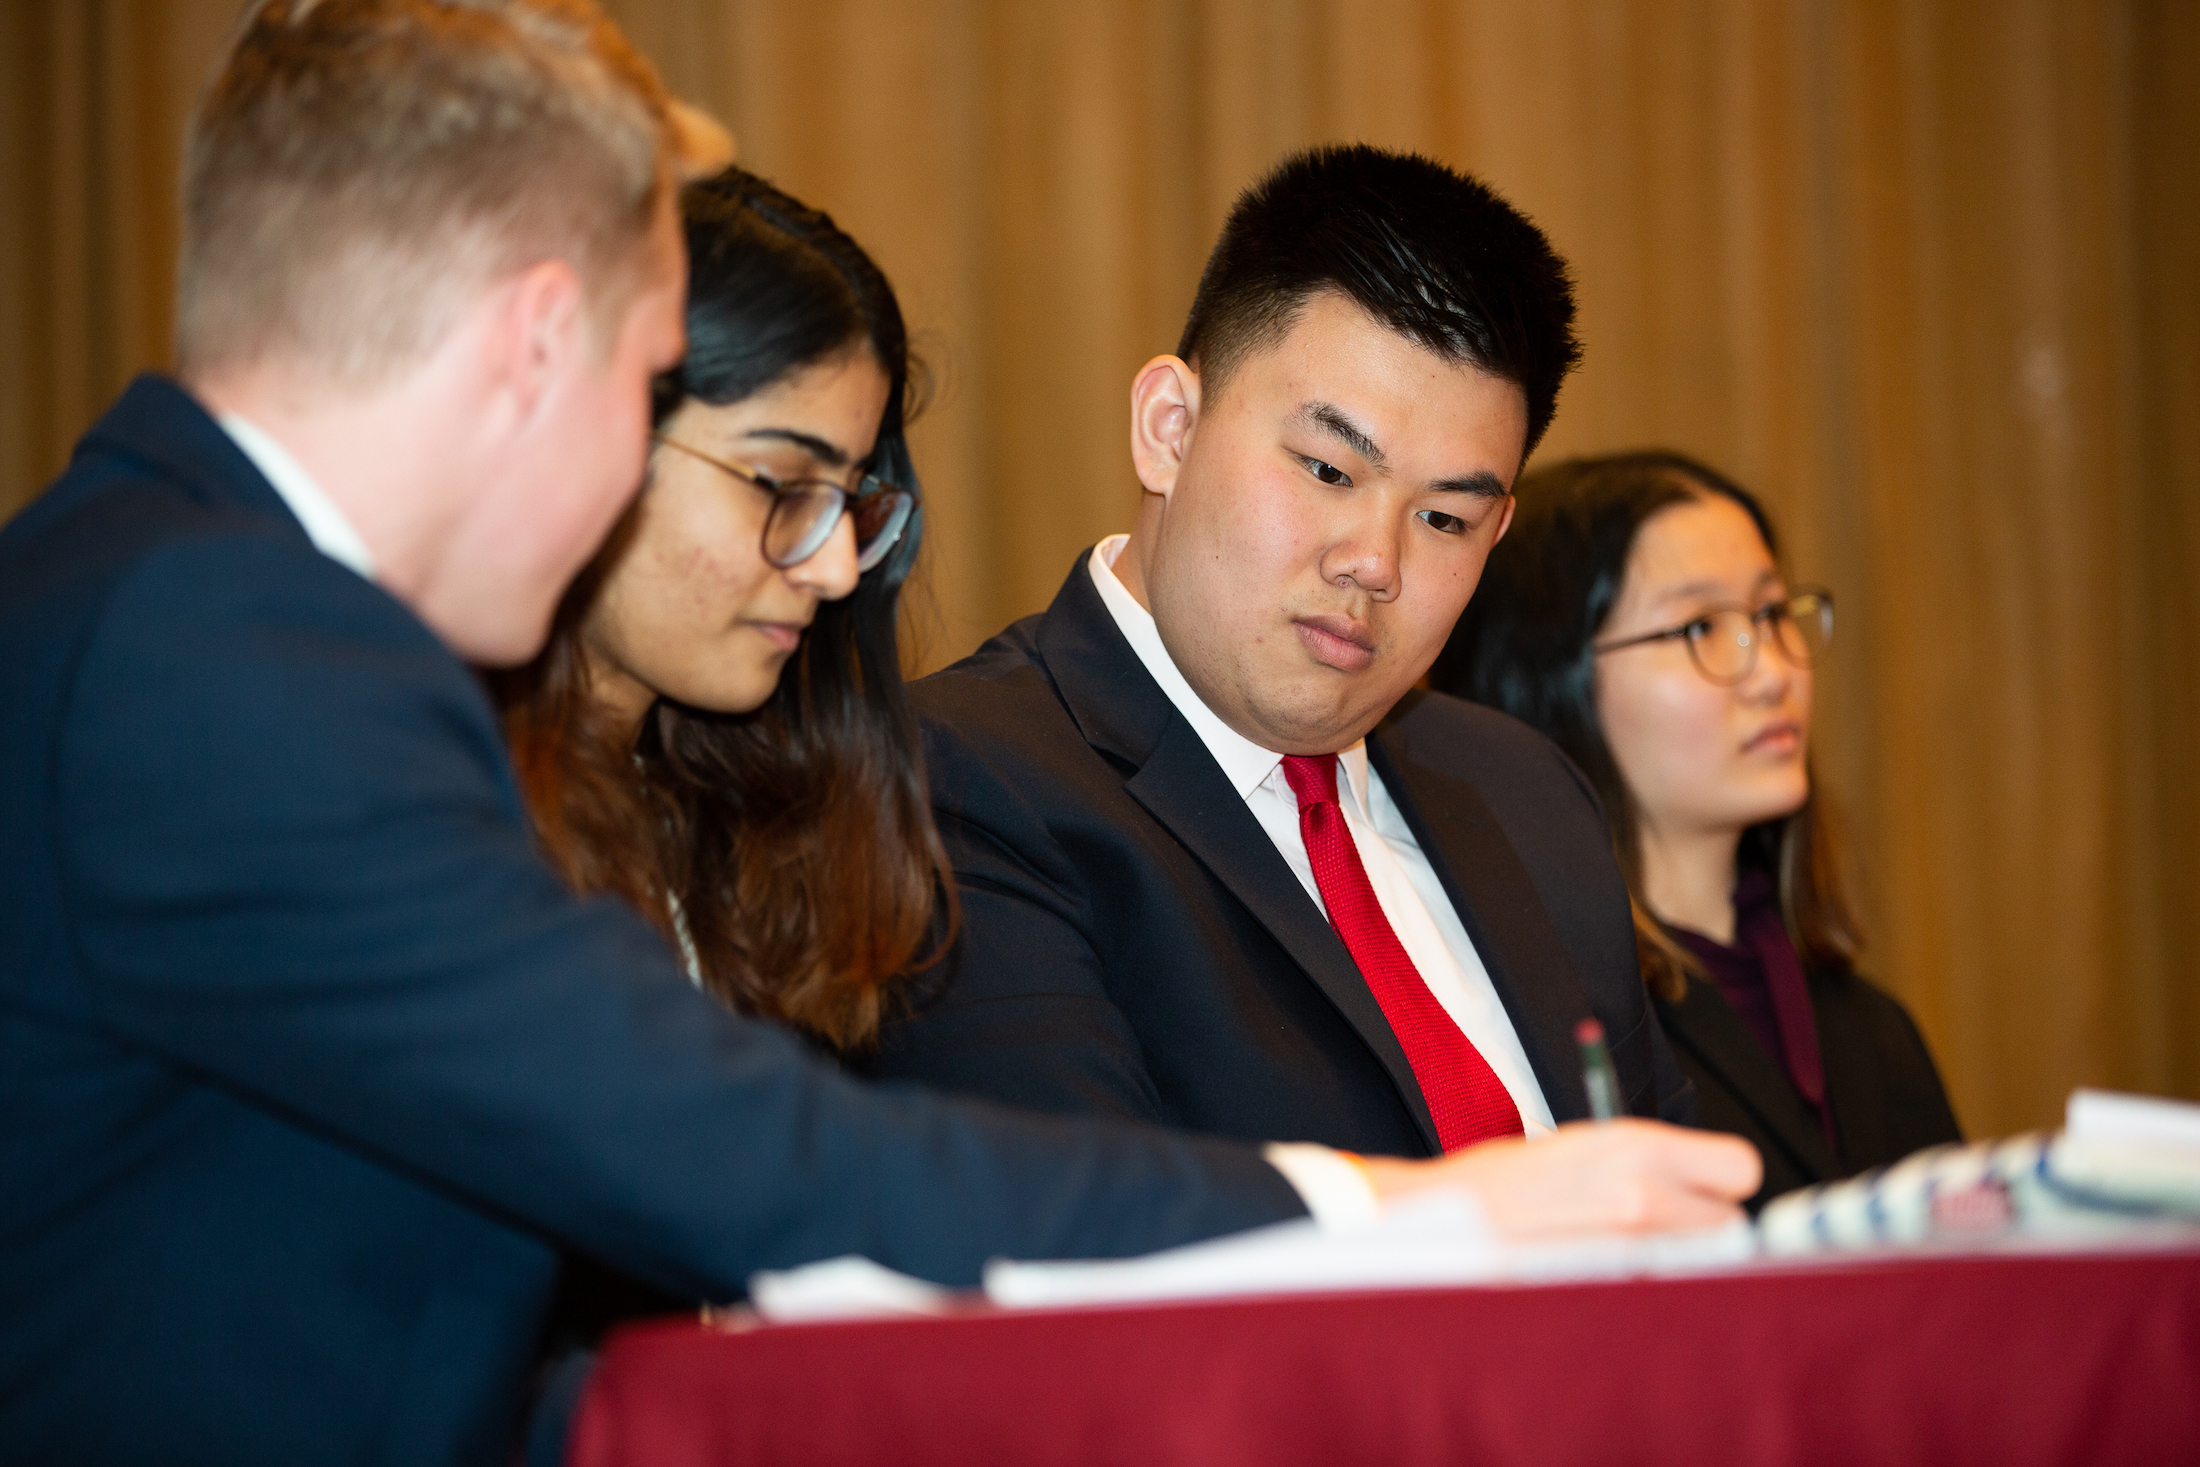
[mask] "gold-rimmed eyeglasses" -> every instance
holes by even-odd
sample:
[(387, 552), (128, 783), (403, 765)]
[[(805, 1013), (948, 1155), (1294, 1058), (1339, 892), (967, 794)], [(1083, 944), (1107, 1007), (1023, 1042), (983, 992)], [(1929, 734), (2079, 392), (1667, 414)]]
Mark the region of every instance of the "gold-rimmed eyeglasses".
[(1830, 643), (1833, 627), (1833, 593), (1822, 588), (1807, 588), (1753, 610), (1740, 606), (1709, 607), (1684, 624), (1592, 646), (1598, 655), (1661, 641), (1682, 640), (1698, 672), (1712, 683), (1730, 687), (1747, 679), (1756, 666), (1760, 643), (1770, 642), (1793, 667), (1810, 668)]
[(792, 569), (818, 552), (831, 536), (845, 511), (853, 516), (859, 573), (868, 572), (888, 556), (900, 540), (914, 507), (914, 493), (866, 473), (853, 489), (824, 478), (780, 480), (757, 469), (724, 460), (657, 432), (652, 434), (653, 441), (701, 461), (766, 492), (773, 500), (763, 531), (761, 548), (765, 561), (779, 569)]

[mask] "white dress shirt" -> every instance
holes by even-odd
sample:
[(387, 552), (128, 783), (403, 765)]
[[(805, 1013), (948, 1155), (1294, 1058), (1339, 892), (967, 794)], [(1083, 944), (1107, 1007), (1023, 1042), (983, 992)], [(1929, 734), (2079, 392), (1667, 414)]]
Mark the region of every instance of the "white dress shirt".
[(373, 555), (358, 531), (297, 459), (268, 433), (241, 415), (223, 412), (216, 421), (279, 494), (320, 552), (367, 579), (374, 579)]
[[(1433, 996), (1489, 1064), (1514, 1101), (1528, 1136), (1554, 1129), (1553, 1118), (1512, 1023), (1458, 915), (1411, 830), (1368, 759), (1364, 739), (1339, 752), (1339, 804), (1382, 911)], [(1117, 534), (1096, 546), (1089, 562), (1091, 576), (1113, 618), (1150, 674), (1195, 730), (1314, 903), (1327, 915), (1301, 832), (1297, 799), (1282, 769), (1282, 755), (1253, 743), (1213, 714), (1186, 681), (1165, 648), (1152, 616), (1124, 587), (1111, 568), (1129, 537)]]

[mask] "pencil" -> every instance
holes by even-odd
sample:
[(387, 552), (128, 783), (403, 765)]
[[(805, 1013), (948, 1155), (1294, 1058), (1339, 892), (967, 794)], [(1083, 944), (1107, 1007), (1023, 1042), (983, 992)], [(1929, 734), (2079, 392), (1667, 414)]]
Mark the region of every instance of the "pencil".
[(1618, 1086), (1600, 1022), (1592, 1017), (1583, 1019), (1575, 1028), (1575, 1037), (1580, 1050), (1589, 1109), (1593, 1120), (1600, 1122), (1610, 1121), (1619, 1114)]

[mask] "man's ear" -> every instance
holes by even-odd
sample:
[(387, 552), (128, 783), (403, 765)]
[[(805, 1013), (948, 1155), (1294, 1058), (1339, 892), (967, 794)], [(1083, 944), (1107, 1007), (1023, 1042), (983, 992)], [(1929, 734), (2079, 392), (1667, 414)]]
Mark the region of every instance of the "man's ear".
[(1149, 361), (1135, 376), (1131, 393), (1131, 449), (1136, 473), (1146, 491), (1167, 497), (1172, 492), (1198, 418), (1200, 402), (1200, 380), (1195, 370), (1181, 358), (1164, 354)]
[(496, 325), (500, 374), (513, 395), (518, 417), (531, 417), (553, 394), (565, 374), (586, 364), (590, 348), (583, 284), (572, 266), (561, 259), (539, 261), (509, 279)]
[(1508, 531), (1513, 520), (1517, 504), (1517, 497), (1508, 493), (1505, 497), (1499, 513), (1499, 518), (1495, 534), (1490, 542), (1492, 550), (1502, 540)]

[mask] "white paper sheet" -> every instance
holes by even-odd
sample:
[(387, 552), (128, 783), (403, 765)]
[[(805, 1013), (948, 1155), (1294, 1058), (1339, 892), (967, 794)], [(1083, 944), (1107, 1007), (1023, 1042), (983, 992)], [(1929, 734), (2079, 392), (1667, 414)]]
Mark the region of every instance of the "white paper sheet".
[(2067, 1102), (2064, 1136), (2089, 1142), (2146, 1144), (2200, 1152), (2200, 1105), (2151, 1096), (2082, 1088), (2073, 1091)]
[[(1744, 1221), (1706, 1232), (1635, 1236), (1598, 1236), (1525, 1246), (1498, 1243), (1465, 1199), (1435, 1195), (1395, 1207), (1366, 1228), (1326, 1232), (1306, 1218), (1122, 1261), (993, 1262), (985, 1271), (985, 1297), (1003, 1308), (1038, 1308), (1495, 1283), (1545, 1283), (1715, 1271), (1749, 1262), (1756, 1254), (1755, 1234)], [(780, 1323), (939, 1314), (952, 1308), (954, 1294), (852, 1255), (789, 1271), (760, 1273), (750, 1280), (751, 1304), (764, 1320)]]
[(886, 1268), (863, 1256), (848, 1255), (789, 1270), (759, 1272), (749, 1278), (750, 1303), (760, 1317), (775, 1323), (797, 1323), (870, 1318), (939, 1314), (948, 1311), (954, 1295), (939, 1286)]
[(1368, 1228), (1325, 1233), (1303, 1219), (1129, 1260), (1032, 1263), (995, 1262), (985, 1272), (985, 1293), (997, 1306), (1021, 1308), (1202, 1299), (1232, 1296), (1412, 1288), (1504, 1282), (1552, 1282), (1711, 1270), (1745, 1262), (1755, 1256), (1754, 1234), (1744, 1221), (1708, 1232), (1651, 1236), (1602, 1236), (1529, 1246), (1505, 1245), (1491, 1238), (1474, 1210), (1456, 1199), (1438, 1196), (1396, 1207)]

